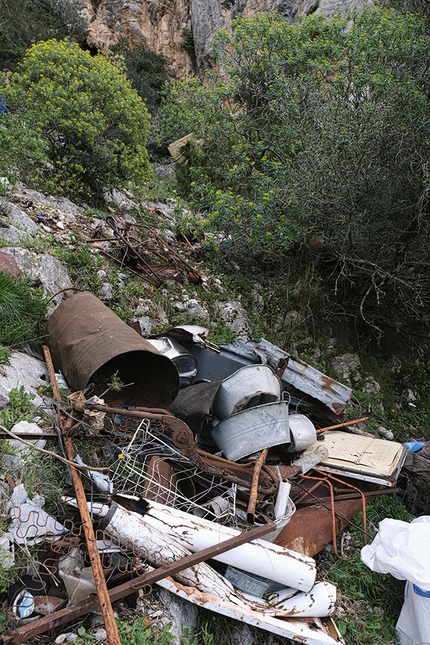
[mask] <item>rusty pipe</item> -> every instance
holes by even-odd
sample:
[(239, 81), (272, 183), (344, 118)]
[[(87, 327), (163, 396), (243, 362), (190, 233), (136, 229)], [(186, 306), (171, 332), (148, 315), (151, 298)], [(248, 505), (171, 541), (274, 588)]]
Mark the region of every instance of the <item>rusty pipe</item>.
[(345, 427), (367, 421), (370, 417), (365, 417), (354, 420), (345, 422), (327, 427), (318, 429), (315, 433), (320, 434), (326, 431), (328, 431), (340, 428)]
[[(76, 468), (70, 465), (70, 470), (75, 492), (82, 521), (87, 547), (95, 582), (101, 610), (107, 635), (109, 645), (121, 645), (118, 629), (115, 620), (108, 590), (97, 546), (92, 522), (88, 508), (84, 488), (79, 474)], [(60, 393), (50, 352), (48, 346), (43, 346), (43, 350), (50, 380), (51, 385), (55, 399), (60, 400)], [(75, 452), (71, 439), (63, 433), (64, 417), (61, 411), (59, 404), (57, 404), (57, 408), (60, 426), (63, 436), (63, 442), (69, 462), (73, 462), (75, 458)]]
[(253, 524), (254, 520), (258, 489), (259, 479), (262, 467), (267, 457), (269, 450), (267, 447), (261, 453), (255, 462), (252, 481), (247, 511), (247, 519), (248, 523)]

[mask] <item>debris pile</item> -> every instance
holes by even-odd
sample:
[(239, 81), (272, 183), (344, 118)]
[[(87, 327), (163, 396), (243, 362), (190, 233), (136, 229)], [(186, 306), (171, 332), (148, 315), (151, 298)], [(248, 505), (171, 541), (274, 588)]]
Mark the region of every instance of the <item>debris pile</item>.
[[(74, 487), (62, 500), (70, 511), (70, 519), (61, 525), (19, 486), (15, 487), (9, 510), (12, 521), (3, 546), (3, 566), (13, 558), (13, 542), (40, 540), (39, 562), (10, 602), (18, 627), (2, 637), (5, 645), (23, 642), (36, 635), (58, 627), (101, 606), (109, 644), (120, 643), (111, 604), (145, 586), (155, 583), (189, 602), (301, 643), (334, 645), (345, 643), (331, 617), (336, 607), (336, 586), (319, 578), (314, 556), (332, 542), (336, 553), (336, 536), (361, 509), (365, 523), (366, 499), (393, 492), (408, 450), (401, 444), (365, 434), (354, 434), (354, 422), (344, 422), (343, 413), (353, 391), (268, 342), (238, 339), (227, 346), (215, 346), (207, 339), (207, 329), (193, 325), (178, 326), (157, 337), (143, 338), (90, 293), (80, 293), (66, 299), (49, 318), (44, 352), (58, 417), (60, 438)], [(84, 443), (87, 438), (105, 441), (102, 468), (90, 464), (74, 449), (77, 437)], [(61, 372), (70, 388), (67, 405), (61, 402), (56, 374)], [(121, 245), (131, 248), (117, 222), (113, 229)]]

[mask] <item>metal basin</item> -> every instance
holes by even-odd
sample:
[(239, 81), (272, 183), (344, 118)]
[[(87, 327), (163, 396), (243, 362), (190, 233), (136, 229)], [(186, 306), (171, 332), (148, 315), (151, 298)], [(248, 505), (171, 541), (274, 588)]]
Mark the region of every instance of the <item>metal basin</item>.
[(274, 373), (270, 367), (266, 365), (250, 365), (238, 369), (235, 373), (223, 380), (214, 403), (213, 409), (216, 416), (220, 419), (224, 419), (245, 409), (263, 405), (269, 403), (279, 401), (281, 397), (282, 389), (281, 381)]
[(221, 450), (228, 460), (235, 461), (266, 448), (290, 442), (288, 404), (285, 400), (262, 405), (244, 410), (221, 421), (211, 432), (212, 439)]

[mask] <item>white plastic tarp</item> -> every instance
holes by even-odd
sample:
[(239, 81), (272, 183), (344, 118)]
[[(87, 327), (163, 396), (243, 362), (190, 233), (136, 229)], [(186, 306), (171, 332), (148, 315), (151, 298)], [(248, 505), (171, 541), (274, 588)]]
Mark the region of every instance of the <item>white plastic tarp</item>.
[(380, 573), (389, 573), (398, 579), (407, 581), (406, 585), (404, 603), (396, 627), (400, 637), (400, 645), (430, 645), (430, 550), (427, 546), (430, 542), (430, 516), (421, 516), (410, 523), (387, 518), (380, 523), (378, 533), (371, 545), (367, 545), (361, 549), (361, 559), (371, 570)]

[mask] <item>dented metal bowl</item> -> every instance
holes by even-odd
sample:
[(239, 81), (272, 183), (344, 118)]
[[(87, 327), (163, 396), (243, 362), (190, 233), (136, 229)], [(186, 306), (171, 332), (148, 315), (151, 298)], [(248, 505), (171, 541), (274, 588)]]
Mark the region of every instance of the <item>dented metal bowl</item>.
[(279, 401), (243, 410), (221, 421), (211, 432), (212, 439), (221, 450), (227, 459), (235, 461), (267, 448), (290, 442), (288, 403), (284, 401)]
[(282, 384), (279, 378), (268, 365), (249, 365), (239, 369), (230, 376), (223, 380), (215, 400), (213, 408), (214, 414), (220, 419), (224, 419), (245, 409), (258, 406), (269, 403), (279, 401), (282, 393)]

